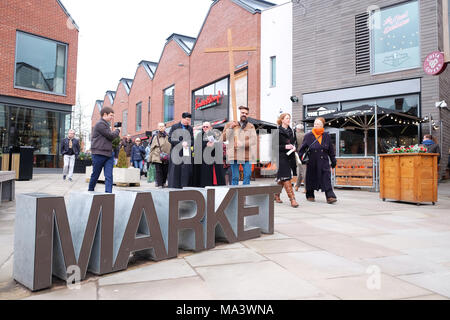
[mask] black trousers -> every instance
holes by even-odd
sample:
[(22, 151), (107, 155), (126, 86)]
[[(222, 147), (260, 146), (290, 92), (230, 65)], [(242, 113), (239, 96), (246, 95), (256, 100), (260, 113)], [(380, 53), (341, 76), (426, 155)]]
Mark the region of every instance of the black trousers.
[(155, 167), (155, 172), (156, 176), (155, 178), (157, 187), (158, 186), (164, 186), (165, 183), (167, 179), (168, 171), (168, 164), (154, 163)]
[[(331, 189), (326, 191), (325, 192), (327, 200), (329, 198), (337, 198), (333, 190), (334, 189)], [(308, 190), (307, 188), (306, 193), (306, 198), (314, 198), (314, 190)]]

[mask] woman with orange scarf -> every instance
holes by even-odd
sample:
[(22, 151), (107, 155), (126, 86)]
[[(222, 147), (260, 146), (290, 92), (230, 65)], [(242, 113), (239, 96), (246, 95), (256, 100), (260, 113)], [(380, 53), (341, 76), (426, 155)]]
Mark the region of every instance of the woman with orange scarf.
[(306, 197), (308, 201), (315, 202), (314, 191), (316, 190), (320, 190), (326, 194), (327, 203), (331, 204), (337, 201), (337, 199), (332, 187), (331, 180), (331, 168), (336, 168), (335, 147), (332, 143), (331, 136), (324, 130), (325, 118), (319, 117), (315, 119), (313, 131), (306, 134), (302, 145), (299, 151), (300, 160), (309, 147), (309, 161), (307, 166), (305, 183), (306, 189)]

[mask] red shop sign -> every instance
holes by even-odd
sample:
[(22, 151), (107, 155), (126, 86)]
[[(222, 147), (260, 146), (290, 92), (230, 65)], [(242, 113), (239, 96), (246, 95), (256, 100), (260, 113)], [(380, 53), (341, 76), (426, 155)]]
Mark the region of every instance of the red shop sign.
[(218, 91), (218, 95), (214, 96), (210, 95), (204, 100), (199, 99), (201, 98), (197, 98), (195, 101), (195, 109), (204, 109), (218, 105), (222, 102), (219, 101), (224, 97), (224, 93), (220, 91)]
[(446, 66), (444, 54), (442, 52), (437, 51), (430, 53), (425, 59), (423, 67), (426, 74), (431, 75), (438, 75), (444, 71)]

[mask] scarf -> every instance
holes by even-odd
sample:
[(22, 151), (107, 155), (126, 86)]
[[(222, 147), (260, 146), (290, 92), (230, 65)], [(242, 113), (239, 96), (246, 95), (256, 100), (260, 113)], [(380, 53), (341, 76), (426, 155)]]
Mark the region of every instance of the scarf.
[(423, 145), (430, 146), (435, 144), (434, 141), (430, 140), (424, 140), (423, 143)]
[(69, 139), (69, 149), (73, 148), (73, 140), (71, 139)]
[(324, 128), (317, 129), (315, 128), (311, 130), (313, 131), (312, 132), (317, 140), (318, 140), (319, 144), (322, 144), (322, 139), (324, 131)]

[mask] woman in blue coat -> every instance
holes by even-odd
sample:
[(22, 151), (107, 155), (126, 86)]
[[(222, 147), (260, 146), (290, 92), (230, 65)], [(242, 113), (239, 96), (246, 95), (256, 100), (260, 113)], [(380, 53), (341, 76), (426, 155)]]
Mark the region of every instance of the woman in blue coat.
[(132, 146), (131, 156), (131, 160), (135, 168), (139, 168), (140, 170), (140, 174), (142, 175), (143, 166), (143, 162), (145, 155), (145, 150), (143, 146), (141, 145), (141, 141), (138, 137), (135, 140), (135, 145)]
[(310, 148), (309, 157), (309, 161), (307, 165), (305, 182), (306, 186), (306, 197), (308, 201), (315, 202), (314, 191), (317, 190), (325, 191), (327, 202), (331, 204), (337, 201), (337, 199), (332, 187), (331, 180), (331, 168), (336, 168), (335, 147), (332, 143), (330, 134), (324, 131), (325, 118), (320, 117), (315, 119), (313, 130), (305, 135), (303, 143), (299, 151), (300, 160), (308, 148)]

